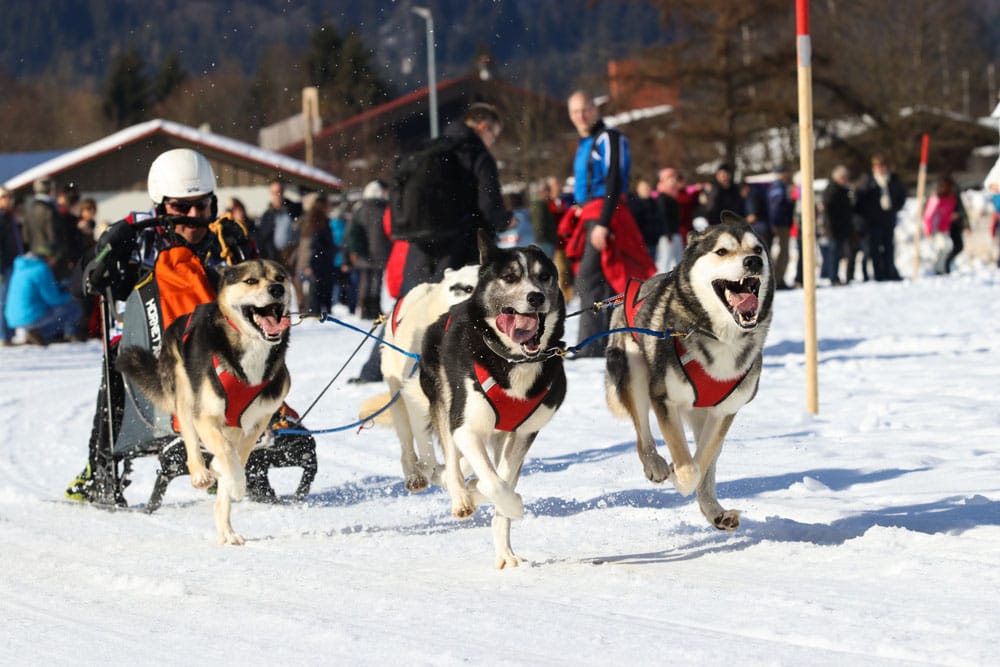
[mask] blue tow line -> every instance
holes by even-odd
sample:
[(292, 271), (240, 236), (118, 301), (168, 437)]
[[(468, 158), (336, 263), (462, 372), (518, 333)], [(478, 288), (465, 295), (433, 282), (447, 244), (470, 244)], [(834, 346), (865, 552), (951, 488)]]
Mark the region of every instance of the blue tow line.
[[(397, 391), (386, 405), (364, 418), (343, 426), (324, 429), (296, 429), (284, 428), (275, 430), (277, 434), (299, 434), (306, 435), (332, 433), (350, 430), (362, 426), (375, 418), (390, 408), (395, 401), (399, 399), (401, 391)], [(403, 349), (365, 330), (331, 316), (324, 312), (319, 317), (320, 323), (331, 322), (360, 333), (416, 361), (420, 360), (420, 355)], [(416, 372), (418, 367), (416, 363), (411, 371), (410, 377)]]
[[(617, 333), (632, 332), (663, 339), (687, 335), (668, 330), (660, 331), (636, 327), (620, 327), (600, 332), (588, 337), (576, 345), (568, 348), (553, 348), (539, 355), (534, 361), (541, 361), (556, 356), (566, 357), (571, 354), (575, 354), (596, 340)], [(323, 429), (299, 429), (283, 428), (275, 430), (277, 434), (298, 434), (307, 435), (332, 433), (350, 430), (363, 426), (385, 412), (399, 399), (401, 391), (397, 391), (383, 407), (366, 417), (342, 426)], [(420, 355), (403, 349), (365, 330), (331, 316), (323, 312), (318, 320), (323, 323), (330, 322), (360, 333), (416, 361), (420, 360)], [(415, 364), (408, 377), (412, 377), (419, 367)]]

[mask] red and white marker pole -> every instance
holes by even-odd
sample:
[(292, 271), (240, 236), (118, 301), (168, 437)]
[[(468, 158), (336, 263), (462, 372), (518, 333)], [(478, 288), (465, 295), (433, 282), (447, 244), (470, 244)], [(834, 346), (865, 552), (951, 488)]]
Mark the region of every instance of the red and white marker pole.
[(818, 354), (815, 293), (816, 287), (816, 237), (814, 191), (813, 118), (811, 72), (811, 44), (809, 32), (809, 11), (808, 0), (796, 0), (798, 95), (800, 142), (801, 226), (800, 230), (803, 267), (803, 282), (805, 313), (804, 344), (806, 371), (806, 401), (809, 412), (818, 415), (818, 381), (817, 362)]

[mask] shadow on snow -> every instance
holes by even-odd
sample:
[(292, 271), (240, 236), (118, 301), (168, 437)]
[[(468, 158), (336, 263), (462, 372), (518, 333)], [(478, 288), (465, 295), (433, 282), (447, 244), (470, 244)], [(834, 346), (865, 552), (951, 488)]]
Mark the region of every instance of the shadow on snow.
[[(769, 517), (762, 521), (743, 519), (739, 530), (734, 533), (717, 532), (705, 525), (706, 535), (682, 547), (648, 553), (615, 555), (587, 559), (597, 563), (646, 563), (693, 559), (719, 552), (740, 551), (764, 542), (800, 542), (826, 546), (840, 545), (862, 535), (874, 526), (895, 527), (927, 534), (959, 533), (981, 525), (1000, 525), (1000, 503), (981, 496), (951, 496), (934, 502), (888, 507), (852, 515), (829, 523), (804, 523), (781, 517)], [(806, 470), (777, 475), (734, 480), (718, 484), (719, 497), (725, 501), (751, 498), (766, 493), (788, 489), (807, 477), (816, 480), (832, 491), (839, 492), (861, 484), (873, 484), (929, 470), (925, 468), (867, 471), (831, 468)], [(586, 512), (621, 507), (645, 509), (671, 509), (695, 502), (693, 498), (682, 497), (667, 485), (617, 491), (582, 500), (553, 497), (538, 498), (526, 504), (526, 512), (537, 517), (566, 517)], [(305, 501), (308, 506), (343, 507), (374, 500), (409, 496), (401, 480), (393, 477), (374, 475), (311, 495)], [(488, 526), (493, 514), (492, 507), (487, 506), (468, 520), (460, 521), (451, 518), (445, 490), (431, 487), (421, 495), (442, 496), (441, 508), (425, 521), (416, 524), (385, 526), (352, 526), (336, 532), (396, 532), (404, 534), (435, 534)], [(622, 443), (608, 448), (587, 450), (570, 455), (531, 460), (525, 469), (526, 473), (560, 472), (575, 464), (612, 458), (633, 447), (632, 443)]]
[(587, 559), (596, 564), (610, 563), (629, 564), (659, 563), (694, 559), (713, 554), (739, 551), (767, 542), (792, 542), (809, 543), (821, 546), (838, 546), (863, 535), (873, 527), (899, 528), (925, 534), (957, 534), (982, 525), (1000, 525), (1000, 503), (978, 495), (972, 497), (952, 496), (934, 502), (891, 507), (862, 513), (836, 520), (829, 524), (817, 523), (808, 524), (780, 517), (768, 517), (763, 522), (743, 520), (737, 532), (730, 534), (717, 532), (682, 547), (647, 553), (618, 555)]

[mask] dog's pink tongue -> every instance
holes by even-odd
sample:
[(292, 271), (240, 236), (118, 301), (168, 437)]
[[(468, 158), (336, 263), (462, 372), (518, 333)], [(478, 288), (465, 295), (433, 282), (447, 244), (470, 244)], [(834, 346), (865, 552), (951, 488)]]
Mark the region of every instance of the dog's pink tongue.
[(758, 297), (749, 292), (735, 293), (737, 292), (730, 292), (727, 297), (730, 304), (737, 312), (744, 313), (756, 311), (758, 308)]
[(497, 328), (508, 336), (514, 342), (518, 344), (523, 344), (531, 340), (536, 334), (538, 327), (538, 319), (537, 315), (525, 315), (517, 313), (509, 314), (504, 313), (498, 316), (496, 320), (496, 324)]
[(274, 335), (279, 334), (289, 328), (291, 324), (290, 318), (286, 316), (279, 319), (272, 316), (258, 316), (257, 321), (263, 331), (268, 335)]

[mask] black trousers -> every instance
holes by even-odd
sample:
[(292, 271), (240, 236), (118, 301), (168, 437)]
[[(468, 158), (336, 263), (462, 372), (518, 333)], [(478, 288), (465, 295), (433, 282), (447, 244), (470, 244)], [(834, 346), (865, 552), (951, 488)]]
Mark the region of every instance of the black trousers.
[[(589, 243), (590, 234), (596, 221), (587, 221), (587, 240), (582, 258), (579, 264), (574, 289), (580, 300), (580, 309), (588, 308), (594, 303), (613, 296), (613, 290), (605, 278), (601, 264), (601, 253)], [(610, 309), (603, 309), (596, 313), (590, 311), (584, 312), (580, 316), (578, 344), (590, 337), (610, 329)], [(604, 356), (607, 341), (607, 337), (601, 337), (592, 342), (579, 352), (577, 356), (586, 357), (600, 357)]]

